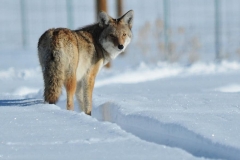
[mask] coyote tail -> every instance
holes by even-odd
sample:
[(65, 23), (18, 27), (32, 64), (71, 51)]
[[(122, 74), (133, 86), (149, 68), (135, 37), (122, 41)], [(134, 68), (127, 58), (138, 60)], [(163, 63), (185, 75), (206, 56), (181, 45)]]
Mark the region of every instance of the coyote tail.
[(63, 85), (64, 79), (64, 72), (63, 65), (61, 61), (61, 57), (60, 54), (62, 54), (58, 51), (52, 51), (50, 54), (50, 58), (46, 65), (44, 73), (44, 81), (45, 85), (44, 94), (45, 101), (50, 103), (51, 104), (55, 104), (60, 96), (61, 94), (61, 90)]
[(42, 68), (44, 81), (44, 97), (45, 101), (51, 104), (55, 104), (58, 100), (61, 94), (62, 87), (64, 82), (64, 65), (63, 60), (62, 51), (57, 49), (56, 48), (51, 41), (52, 41), (52, 37), (46, 41), (48, 42), (44, 44), (46, 45), (44, 46), (39, 46), (39, 57)]

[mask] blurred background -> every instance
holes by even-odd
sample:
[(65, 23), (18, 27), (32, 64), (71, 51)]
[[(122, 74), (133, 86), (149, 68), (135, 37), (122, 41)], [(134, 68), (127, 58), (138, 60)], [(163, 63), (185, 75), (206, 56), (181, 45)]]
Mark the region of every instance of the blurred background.
[(74, 29), (96, 22), (98, 10), (104, 10), (110, 14), (114, 18), (118, 17), (131, 9), (134, 10), (133, 39), (124, 56), (132, 56), (135, 61), (143, 61), (147, 63), (155, 63), (160, 61), (173, 62), (178, 62), (190, 64), (199, 61), (232, 60), (240, 60), (240, 0), (140, 0), (51, 0), (0, 0), (0, 51), (13, 50), (32, 50), (36, 55), (37, 51), (37, 43), (39, 38), (44, 31), (50, 28), (63, 27)]

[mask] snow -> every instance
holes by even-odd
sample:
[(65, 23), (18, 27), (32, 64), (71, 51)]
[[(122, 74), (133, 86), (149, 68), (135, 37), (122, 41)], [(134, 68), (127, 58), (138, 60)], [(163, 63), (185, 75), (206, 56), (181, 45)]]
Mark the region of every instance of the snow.
[(43, 92), (43, 82), (36, 51), (20, 51), (21, 55), (13, 51), (0, 51), (0, 110), (1, 114), (0, 119), (0, 159), (37, 159), (122, 159), (240, 159), (240, 131), (239, 127), (240, 117), (240, 102), (239, 98), (240, 88), (240, 63), (227, 61), (207, 63), (200, 62), (192, 65), (172, 64), (160, 62), (156, 64), (147, 64), (143, 62), (138, 65), (129, 63), (123, 65), (122, 61), (129, 61), (129, 56), (119, 57), (115, 60), (111, 69), (103, 69), (97, 77), (93, 98), (93, 106), (92, 117), (86, 115), (80, 111), (75, 100), (75, 111), (67, 111), (65, 106), (66, 102), (66, 94), (64, 90), (57, 105), (44, 104), (42, 96)]
[[(236, 160), (240, 159), (240, 62), (235, 60), (239, 58), (236, 53), (239, 48), (239, 35), (235, 13), (239, 10), (236, 0), (231, 2), (223, 1), (221, 43), (223, 57), (232, 61), (215, 62), (214, 27), (214, 1), (201, 0), (193, 2), (189, 0), (182, 2), (171, 3), (169, 19), (171, 32), (170, 40), (176, 47), (177, 58), (176, 63), (158, 62), (165, 59), (160, 45), (164, 44), (163, 36), (159, 35), (162, 31), (163, 16), (162, 1), (156, 0), (151, 3), (144, 1), (140, 4), (137, 0), (124, 2), (124, 12), (133, 9), (135, 13), (133, 32), (133, 39), (126, 51), (126, 56), (119, 56), (114, 61), (111, 69), (102, 69), (96, 80), (93, 96), (93, 109), (91, 117), (81, 112), (75, 99), (75, 111), (66, 111), (66, 94), (64, 89), (57, 105), (44, 104), (43, 97), (43, 79), (37, 56), (36, 46), (38, 39), (45, 30), (54, 27), (67, 27), (66, 10), (65, 0), (39, 3), (27, 0), (26, 14), (28, 18), (27, 33), (27, 50), (21, 50), (22, 46), (21, 23), (19, 2), (13, 2), (4, 0), (1, 14), (9, 16), (0, 16), (2, 23), (1, 31), (0, 60), (0, 159), (29, 160), (47, 160), (86, 159), (93, 160), (98, 159), (111, 160), (148, 159), (152, 160), (207, 159), (227, 159)], [(94, 22), (94, 1), (74, 1), (74, 29)], [(109, 1), (109, 14), (116, 18), (115, 1)]]
[[(123, 131), (116, 125), (108, 123), (101, 123), (94, 119), (81, 113), (71, 112), (61, 109), (54, 105), (43, 105), (42, 101), (26, 99), (28, 100), (10, 100), (6, 102), (2, 99), (1, 102), (6, 107), (1, 107), (2, 114), (1, 119), (1, 129), (4, 129), (1, 135), (1, 147), (0, 145), (1, 158), (6, 159), (79, 159), (80, 156), (83, 159), (145, 159), (148, 157), (152, 159), (157, 159), (159, 153), (163, 153), (167, 154), (173, 151), (171, 149), (145, 142), (134, 136)], [(185, 157), (186, 156), (190, 159), (191, 156), (178, 149), (173, 149), (178, 154), (170, 156), (170, 158), (177, 159), (177, 155)], [(6, 103), (11, 103), (11, 107)]]
[(223, 86), (216, 89), (217, 91), (224, 92), (231, 92), (229, 93), (234, 92), (240, 92), (240, 85), (238, 84), (231, 84), (229, 85)]
[[(221, 159), (238, 159), (240, 155), (239, 140), (239, 123), (240, 119), (239, 117), (240, 109), (238, 97), (239, 93), (228, 94), (215, 91), (218, 87), (224, 84), (233, 83), (238, 75), (217, 75), (180, 76), (173, 78), (169, 78), (153, 81), (151, 83), (147, 82), (125, 85), (117, 84), (113, 86), (104, 86), (104, 94), (99, 91), (100, 97), (95, 98), (96, 107), (92, 115), (100, 120), (113, 122), (117, 124), (126, 131), (138, 136), (142, 139), (159, 144), (183, 149), (196, 156), (203, 157)], [(117, 92), (112, 92), (112, 87), (116, 88)]]

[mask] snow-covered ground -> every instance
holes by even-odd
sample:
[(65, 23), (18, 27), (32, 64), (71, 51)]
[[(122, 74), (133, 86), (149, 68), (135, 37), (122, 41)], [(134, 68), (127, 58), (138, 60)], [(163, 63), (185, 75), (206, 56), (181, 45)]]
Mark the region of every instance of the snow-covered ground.
[(75, 111), (69, 111), (65, 110), (66, 96), (64, 90), (57, 105), (44, 104), (42, 97), (43, 89), (42, 75), (38, 62), (36, 51), (0, 51), (0, 132), (0, 159), (22, 159), (26, 160), (55, 159), (129, 159), (234, 159), (240, 159), (240, 76), (240, 62), (198, 63), (189, 66), (174, 64), (160, 63), (152, 65), (141, 63), (137, 65), (130, 63), (132, 59), (127, 56), (117, 58), (110, 70), (103, 69), (98, 76), (94, 92), (92, 118), (80, 112), (75, 101)]
[[(27, 0), (23, 1), (16, 1), (2, 0), (0, 8), (1, 35), (0, 42), (0, 159), (34, 160), (97, 159), (113, 160), (118, 159), (148, 159), (153, 160), (178, 159), (240, 159), (240, 61), (234, 61), (212, 62), (215, 58), (215, 1), (203, 0), (193, 1), (189, 0), (179, 1), (171, 1), (169, 11), (169, 40), (173, 50), (176, 55), (172, 57), (164, 57), (163, 50), (165, 43), (163, 31), (164, 17), (164, 0), (141, 0), (124, 1), (124, 12), (133, 9), (135, 13), (133, 30), (134, 36), (125, 56), (120, 56), (115, 60), (111, 69), (103, 69), (97, 77), (94, 92), (92, 117), (81, 113), (75, 101), (75, 111), (66, 111), (66, 94), (64, 90), (56, 106), (43, 103), (43, 84), (42, 75), (37, 56), (36, 45), (39, 37), (47, 29), (54, 27), (69, 27), (67, 19), (67, 9), (65, 0), (51, 1), (44, 0), (40, 1)], [(222, 58), (233, 60), (239, 59), (239, 4), (239, 0), (221, 0), (220, 5), (220, 50)], [(95, 1), (85, 1), (73, 0), (73, 29), (95, 22)], [(111, 16), (116, 17), (115, 5), (116, 1), (108, 1), (108, 11)], [(26, 24), (22, 27), (23, 22), (21, 18), (21, 2), (25, 4)], [(25, 34), (27, 51), (17, 50), (23, 47), (23, 40)], [(179, 63), (173, 64), (158, 62), (160, 59)]]

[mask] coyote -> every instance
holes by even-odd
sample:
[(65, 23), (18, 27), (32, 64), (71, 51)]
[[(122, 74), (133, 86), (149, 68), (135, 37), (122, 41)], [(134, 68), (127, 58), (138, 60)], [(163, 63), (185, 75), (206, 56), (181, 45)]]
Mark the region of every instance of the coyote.
[(82, 111), (91, 116), (92, 104), (92, 94), (96, 75), (102, 67), (117, 56), (126, 49), (131, 40), (132, 36), (131, 30), (133, 22), (133, 11), (131, 10), (116, 20), (104, 12), (100, 12), (98, 23), (81, 28), (77, 30), (72, 30), (65, 28), (48, 29), (40, 38), (38, 44), (38, 54), (39, 60), (42, 70), (44, 82), (44, 95), (45, 101), (51, 104), (55, 104), (57, 101), (61, 93), (62, 86), (65, 86), (67, 94), (67, 103), (66, 105), (68, 110), (74, 110), (74, 94), (75, 94)]

